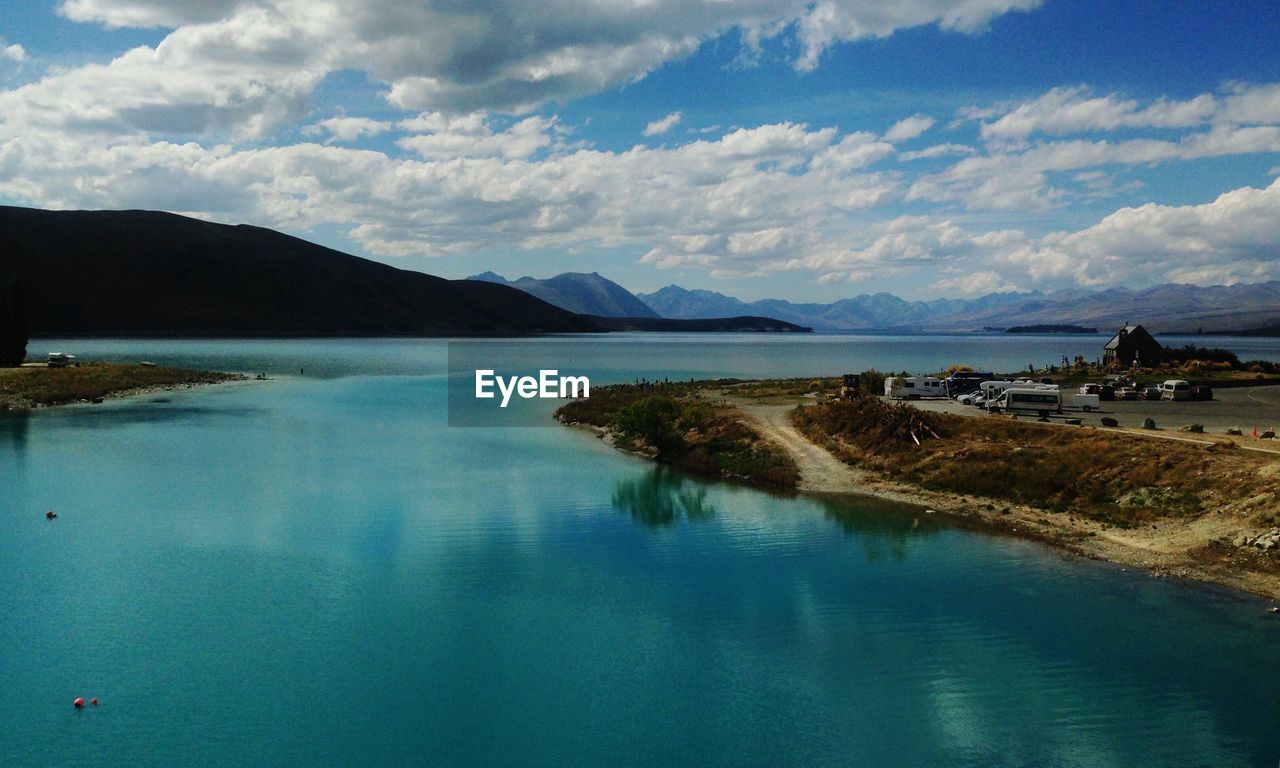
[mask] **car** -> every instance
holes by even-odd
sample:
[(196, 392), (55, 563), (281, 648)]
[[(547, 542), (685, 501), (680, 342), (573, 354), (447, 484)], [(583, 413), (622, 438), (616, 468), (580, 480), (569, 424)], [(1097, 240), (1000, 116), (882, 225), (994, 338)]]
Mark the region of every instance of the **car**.
[(1142, 391), (1143, 399), (1148, 401), (1161, 400), (1161, 391), (1159, 387), (1155, 386), (1147, 386)]
[(1101, 385), (1094, 383), (1087, 383), (1080, 386), (1077, 394), (1088, 395), (1100, 395)]
[(1190, 395), (1191, 399), (1194, 400), (1204, 401), (1213, 400), (1213, 393), (1211, 387), (1204, 385), (1195, 385), (1191, 388)]
[(1132, 401), (1142, 399), (1142, 395), (1139, 389), (1127, 387), (1117, 391), (1115, 394), (1117, 400)]
[(1116, 399), (1115, 394), (1115, 390), (1110, 384), (1104, 384), (1099, 386), (1097, 393), (1101, 401), (1112, 401)]

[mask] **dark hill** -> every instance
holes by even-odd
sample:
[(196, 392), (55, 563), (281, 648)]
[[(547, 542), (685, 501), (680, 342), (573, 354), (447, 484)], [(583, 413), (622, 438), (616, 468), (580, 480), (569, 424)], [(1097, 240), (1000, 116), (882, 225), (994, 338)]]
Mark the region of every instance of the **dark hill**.
[(15, 269), (21, 273), (32, 335), (224, 335), (235, 336), (432, 335), (599, 331), (595, 323), (512, 288), (488, 282), (452, 281), (367, 260), (263, 228), (215, 224), (171, 214), (145, 211), (50, 211), (0, 206), (0, 273)]

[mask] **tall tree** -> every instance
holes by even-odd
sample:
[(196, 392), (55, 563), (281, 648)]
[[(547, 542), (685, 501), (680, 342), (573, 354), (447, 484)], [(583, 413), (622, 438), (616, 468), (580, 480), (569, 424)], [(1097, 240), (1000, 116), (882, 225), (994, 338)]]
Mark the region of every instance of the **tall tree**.
[(0, 366), (13, 367), (20, 366), (25, 359), (29, 336), (20, 278), (16, 272), (9, 275), (0, 293)]

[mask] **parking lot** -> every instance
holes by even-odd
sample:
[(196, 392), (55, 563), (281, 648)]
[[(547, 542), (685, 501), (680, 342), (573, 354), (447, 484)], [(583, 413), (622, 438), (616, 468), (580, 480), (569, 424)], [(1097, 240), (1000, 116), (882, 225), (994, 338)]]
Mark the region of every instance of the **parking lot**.
[[(1112, 417), (1124, 428), (1141, 428), (1146, 417), (1153, 418), (1158, 429), (1175, 431), (1186, 425), (1201, 424), (1208, 434), (1224, 434), (1228, 428), (1240, 428), (1248, 438), (1255, 426), (1261, 432), (1280, 428), (1280, 386), (1258, 386), (1214, 390), (1214, 399), (1210, 401), (1172, 401), (1168, 400), (1138, 401), (1103, 401), (1099, 408), (1088, 414), (1077, 410), (1072, 403), (1072, 392), (1063, 392), (1064, 418), (1081, 418), (1084, 424), (1100, 426), (1102, 417)], [(981, 409), (947, 400), (920, 400), (912, 403), (920, 409), (964, 415), (976, 415), (982, 413)]]

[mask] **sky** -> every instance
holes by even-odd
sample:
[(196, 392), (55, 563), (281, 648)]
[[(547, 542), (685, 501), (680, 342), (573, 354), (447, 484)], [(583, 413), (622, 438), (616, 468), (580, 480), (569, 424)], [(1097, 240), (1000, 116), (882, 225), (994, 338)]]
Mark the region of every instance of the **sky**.
[(361, 0), (0, 0), (0, 203), (56, 209), (157, 209), (223, 222), (266, 226), (379, 261), (453, 278), (490, 270), (511, 277), (594, 270), (639, 293), (673, 283), (753, 299), (824, 301), (883, 290), (913, 299), (1183, 282), (1205, 285), (1280, 280), (1280, 21), (1274, 0), (1221, 3), (1112, 0), (539, 0)]

